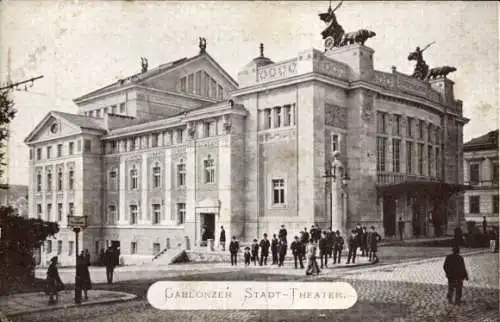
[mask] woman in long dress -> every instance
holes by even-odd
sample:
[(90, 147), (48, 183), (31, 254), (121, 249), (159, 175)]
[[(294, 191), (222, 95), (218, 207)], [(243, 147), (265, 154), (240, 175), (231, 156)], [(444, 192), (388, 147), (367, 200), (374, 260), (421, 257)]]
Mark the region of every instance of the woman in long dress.
[(58, 261), (58, 257), (56, 256), (51, 258), (51, 262), (49, 266), (47, 271), (46, 288), (46, 292), (49, 296), (49, 300), (48, 305), (52, 305), (57, 303), (59, 299), (58, 296), (58, 292), (64, 289), (64, 285), (61, 280), (58, 271), (57, 267)]

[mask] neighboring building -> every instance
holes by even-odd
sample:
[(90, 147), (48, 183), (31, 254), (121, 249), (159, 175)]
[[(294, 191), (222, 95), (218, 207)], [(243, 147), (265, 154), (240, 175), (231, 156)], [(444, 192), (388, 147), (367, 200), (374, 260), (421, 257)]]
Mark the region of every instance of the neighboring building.
[(499, 218), (499, 146), (498, 138), (499, 130), (496, 130), (469, 141), (464, 144), (464, 182), (471, 187), (465, 193), (464, 201), (465, 217), (466, 221), (474, 221), (481, 226), (484, 216), (489, 224), (498, 226)]
[(75, 99), (80, 115), (51, 111), (25, 140), (30, 149), (30, 215), (60, 222), (62, 230), (44, 249), (45, 260), (58, 253), (64, 265), (73, 261), (74, 234), (65, 227), (67, 213), (88, 216), (90, 226), (81, 233), (83, 248), (89, 249), (95, 261), (100, 249), (112, 243), (120, 244), (123, 263), (132, 263), (150, 259), (170, 243), (173, 247), (188, 237), (192, 245), (199, 245), (203, 226), (218, 236), (220, 225), (224, 226), (227, 234), (248, 241), (263, 234), (276, 232), (284, 223), (291, 237), (313, 223), (345, 232), (359, 222), (365, 226), (375, 225), (385, 236), (395, 235), (398, 217), (406, 221), (407, 234), (433, 235), (430, 220), (450, 229), (463, 222), (463, 197), (457, 194), (463, 183), (462, 127), (467, 121), (462, 115), (462, 102), (454, 98), (452, 81), (446, 78), (423, 81), (398, 72), (387, 73), (373, 70), (374, 50), (366, 46), (355, 44), (323, 52), (313, 49), (303, 51), (286, 60), (275, 63), (261, 54), (242, 69), (236, 83), (206, 51), (202, 41), (199, 55), (159, 66)]
[(9, 205), (16, 209), (18, 215), (25, 217), (28, 217), (28, 185), (1, 185), (0, 190), (0, 205)]

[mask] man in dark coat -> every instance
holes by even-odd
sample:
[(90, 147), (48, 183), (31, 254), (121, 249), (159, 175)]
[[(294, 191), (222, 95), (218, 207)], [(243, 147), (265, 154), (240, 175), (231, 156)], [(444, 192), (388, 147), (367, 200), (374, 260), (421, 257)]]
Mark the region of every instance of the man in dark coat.
[(349, 236), (348, 241), (348, 257), (347, 264), (350, 264), (352, 258), (352, 263), (355, 264), (356, 252), (357, 249), (359, 244), (358, 243), (357, 236), (358, 236), (356, 228), (351, 231), (351, 236)]
[(297, 261), (299, 262), (301, 270), (303, 267), (304, 269), (303, 260), (303, 255), (302, 251), (303, 247), (302, 243), (297, 236), (295, 236), (290, 248), (294, 257), (294, 266), (296, 270), (298, 268)]
[(310, 231), (310, 240), (314, 241), (312, 242), (317, 242), (319, 240), (318, 235), (318, 229), (314, 226), (316, 225), (312, 225)]
[(328, 255), (328, 247), (327, 232), (325, 231), (324, 230), (322, 238), (320, 238), (318, 247), (319, 249), (320, 258), (321, 266), (320, 268), (323, 269), (325, 266), (327, 269)]
[[(333, 248), (334, 246), (334, 255), (333, 260), (334, 258), (334, 264), (339, 263), (340, 265), (341, 260), (341, 256), (344, 245), (344, 240), (342, 236), (341, 237), (340, 232), (341, 231), (337, 230), (335, 236), (334, 243)], [(337, 260), (338, 258), (338, 262)]]
[(252, 257), (251, 259), (255, 266), (256, 264), (257, 266), (257, 262), (259, 262), (259, 255), (258, 257), (259, 245), (257, 239), (254, 239), (252, 244), (251, 247), (251, 253)]
[(278, 264), (278, 242), (279, 242), (276, 236), (276, 234), (273, 234), (273, 238), (271, 242), (272, 263), (272, 265)]
[(260, 241), (260, 245), (261, 253), (259, 265), (261, 266), (264, 265), (262, 264), (267, 265), (267, 260), (269, 253), (270, 243), (268, 239), (267, 238), (267, 233), (264, 233), (263, 235), (263, 239)]
[[(357, 245), (358, 248), (359, 247), (361, 251), (362, 249), (362, 243), (363, 231), (361, 226), (360, 223), (357, 223), (355, 230), (356, 230), (356, 235), (355, 237)], [(357, 250), (357, 248), (356, 247), (356, 252)]]
[(401, 242), (403, 240), (403, 236), (404, 232), (405, 223), (400, 216), (398, 223), (398, 226), (400, 237)]
[(488, 227), (487, 223), (486, 216), (483, 216), (482, 226), (483, 228), (483, 233), (486, 237), (487, 233), (487, 225)]
[(375, 231), (375, 227), (371, 225), (371, 230), (368, 234), (367, 240), (369, 249), (368, 254), (369, 252), (369, 261), (371, 261), (378, 262), (378, 258), (376, 254), (378, 249), (377, 244), (381, 239), (381, 236)]
[(223, 226), (221, 226), (220, 236), (219, 241), (220, 246), (223, 252), (224, 250), (225, 252), (226, 235), (225, 230)]
[(362, 228), (362, 236), (361, 240), (362, 246), (361, 245), (362, 252), (362, 256), (368, 256), (368, 240), (367, 242), (368, 236), (368, 232), (366, 227), (364, 225)]
[(111, 245), (107, 250), (105, 254), (106, 275), (108, 284), (111, 284), (113, 280), (113, 276), (115, 267), (118, 266), (119, 262), (119, 253), (116, 247), (117, 246)]
[(327, 241), (327, 253), (330, 258), (332, 258), (333, 254), (333, 248), (335, 236), (334, 232), (330, 228), (327, 233), (327, 237), (326, 235)]
[(463, 280), (468, 280), (468, 275), (463, 258), (459, 253), (459, 247), (455, 246), (453, 249), (453, 253), (447, 256), (444, 263), (443, 268), (445, 272), (446, 276), (448, 280), (448, 289), (447, 298), (449, 303), (453, 303), (453, 294), (456, 290), (455, 299), (455, 304), (460, 305), (461, 301), (462, 292), (463, 284)]
[(310, 235), (307, 231), (307, 229), (305, 226), (302, 236), (301, 243), (304, 243), (302, 244), (307, 245), (308, 242), (309, 244)]
[(286, 243), (287, 239), (287, 230), (286, 230), (284, 225), (281, 225), (281, 229), (279, 231), (278, 235), (278, 239), (284, 239)]
[(239, 250), (239, 243), (236, 238), (237, 237), (233, 236), (229, 246), (229, 249), (231, 257), (231, 265), (237, 265), (237, 254)]
[(278, 257), (279, 255), (278, 261), (278, 265), (279, 267), (283, 266), (287, 248), (287, 244), (285, 239), (280, 239), (278, 243)]

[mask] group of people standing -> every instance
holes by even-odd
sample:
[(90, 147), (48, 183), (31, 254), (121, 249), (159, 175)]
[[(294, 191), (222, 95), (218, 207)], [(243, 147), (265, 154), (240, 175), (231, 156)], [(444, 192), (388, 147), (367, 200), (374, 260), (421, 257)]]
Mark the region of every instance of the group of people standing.
[[(328, 259), (333, 257), (333, 264), (341, 264), (341, 258), (344, 245), (344, 239), (338, 230), (334, 232), (331, 229), (324, 231), (313, 225), (308, 233), (307, 228), (300, 232), (300, 237), (295, 235), (290, 245), (290, 249), (294, 259), (294, 265), (295, 269), (304, 268), (304, 261), (307, 257), (307, 264), (306, 275), (318, 274), (322, 268), (328, 268)], [(244, 248), (244, 254), (245, 266), (253, 265), (267, 265), (270, 250), (272, 261), (271, 265), (283, 266), (288, 247), (287, 230), (282, 224), (278, 234), (274, 234), (270, 241), (266, 232), (260, 242), (254, 238), (252, 245)], [(357, 250), (360, 249), (363, 256), (368, 256), (370, 261), (378, 262), (377, 251), (377, 244), (381, 240), (381, 236), (375, 231), (375, 227), (371, 225), (370, 232), (359, 224), (352, 231), (347, 240), (348, 250), (348, 256), (346, 264), (355, 263)], [(231, 256), (231, 265), (237, 265), (237, 256), (240, 249), (239, 242), (234, 235), (229, 245), (229, 249)], [(317, 255), (319, 254), (321, 266), (317, 264)]]

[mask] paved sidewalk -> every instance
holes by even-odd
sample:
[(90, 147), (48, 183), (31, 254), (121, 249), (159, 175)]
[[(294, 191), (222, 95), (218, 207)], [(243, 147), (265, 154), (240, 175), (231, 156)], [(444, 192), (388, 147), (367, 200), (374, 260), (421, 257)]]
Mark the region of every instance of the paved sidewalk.
[(0, 313), (2, 313), (9, 318), (17, 315), (37, 312), (41, 312), (78, 306), (82, 306), (125, 301), (131, 300), (136, 298), (136, 295), (121, 292), (98, 290), (88, 290), (88, 300), (83, 300), (81, 304), (78, 305), (74, 303), (74, 290), (65, 290), (59, 293), (59, 303), (55, 305), (48, 305), (48, 299), (49, 297), (42, 292), (32, 293), (23, 293), (0, 297)]

